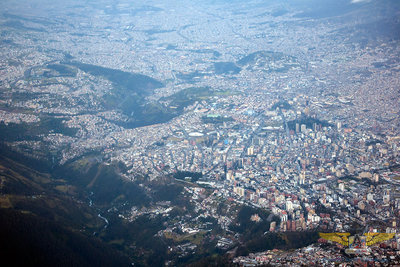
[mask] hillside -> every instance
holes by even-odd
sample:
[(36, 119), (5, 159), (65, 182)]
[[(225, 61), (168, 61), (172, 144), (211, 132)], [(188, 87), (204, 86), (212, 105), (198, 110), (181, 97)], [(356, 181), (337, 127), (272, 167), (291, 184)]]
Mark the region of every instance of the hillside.
[(96, 210), (81, 201), (83, 194), (77, 187), (67, 184), (65, 180), (55, 179), (50, 175), (39, 171), (29, 166), (35, 160), (28, 160), (21, 156), (20, 160), (12, 159), (13, 153), (3, 147), (0, 156), (0, 252), (3, 261), (12, 263), (11, 266), (124, 266), (130, 265), (129, 259), (97, 238), (93, 237), (93, 232), (103, 227), (104, 223), (97, 215)]

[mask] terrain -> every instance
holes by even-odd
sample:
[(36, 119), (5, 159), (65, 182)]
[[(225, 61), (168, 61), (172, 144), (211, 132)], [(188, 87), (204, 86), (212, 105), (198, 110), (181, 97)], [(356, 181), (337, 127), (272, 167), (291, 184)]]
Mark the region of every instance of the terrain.
[[(218, 236), (224, 233), (216, 221), (203, 216), (194, 207), (184, 189), (190, 188), (199, 189), (194, 184), (190, 185), (174, 180), (159, 181), (155, 183), (145, 183), (146, 190), (132, 182), (124, 181), (116, 172), (118, 165), (114, 167), (85, 162), (86, 166), (77, 168), (76, 164), (85, 164), (81, 161), (57, 168), (50, 168), (42, 162), (25, 157), (2, 146), (0, 160), (1, 174), (0, 217), (2, 244), (2, 256), (15, 266), (22, 264), (30, 266), (50, 266), (55, 264), (59, 266), (81, 265), (102, 266), (129, 266), (131, 261), (138, 265), (161, 265), (167, 261), (174, 261), (177, 265), (198, 264), (217, 262), (229, 265), (229, 259), (221, 256), (220, 252), (226, 249), (215, 247), (219, 240)], [(227, 208), (230, 218), (236, 218), (231, 231), (243, 234), (240, 240), (240, 248), (231, 256), (244, 254), (261, 249), (280, 248), (296, 248), (314, 242), (317, 237), (316, 233), (280, 234), (262, 235), (269, 227), (270, 213), (234, 203), (215, 202), (221, 215)], [(202, 224), (205, 228), (195, 234), (172, 228), (182, 226), (177, 221), (186, 220), (182, 217), (188, 218), (188, 225)], [(263, 223), (255, 223), (249, 220), (252, 214), (259, 214)], [(204, 189), (204, 194), (200, 198), (204, 199), (210, 194), (209, 189)], [(189, 242), (193, 242), (196, 246), (192, 248), (184, 247)], [(233, 248), (238, 240), (231, 242), (227, 248)], [(135, 211), (129, 209), (133, 204), (140, 209)], [(162, 212), (166, 204), (169, 211)], [(172, 230), (163, 230), (166, 225)], [(186, 251), (183, 258), (180, 250)]]
[[(34, 265), (92, 265), (187, 266), (232, 265), (237, 257), (241, 259), (275, 249), (301, 254), (305, 259), (311, 255), (306, 247), (318, 240), (318, 232), (358, 232), (368, 228), (378, 232), (398, 232), (400, 209), (399, 169), (400, 157), (399, 2), (371, 0), (268, 0), (232, 1), (222, 0), (146, 1), (138, 3), (126, 0), (70, 0), (55, 4), (49, 0), (19, 1), (5, 0), (0, 3), (0, 199), (1, 246), (18, 266), (32, 260)], [(339, 262), (335, 249), (319, 247), (332, 262)], [(384, 246), (400, 247), (400, 235)], [(37, 229), (28, 233), (27, 228)]]

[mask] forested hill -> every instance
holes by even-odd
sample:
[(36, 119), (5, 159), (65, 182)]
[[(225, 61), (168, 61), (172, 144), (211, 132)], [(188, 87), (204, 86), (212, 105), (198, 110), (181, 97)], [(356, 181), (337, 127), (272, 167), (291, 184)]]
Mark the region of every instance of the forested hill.
[(67, 229), (59, 224), (34, 214), (11, 209), (0, 208), (0, 256), (3, 262), (7, 262), (7, 266), (130, 266), (130, 261), (119, 253), (99, 240), (94, 238), (90, 238), (83, 234)]
[(55, 179), (51, 176), (32, 167), (34, 160), (28, 160), (23, 158), (17, 159), (15, 154), (2, 146), (0, 156), (0, 256), (3, 262), (8, 262), (8, 266), (130, 266), (130, 260), (119, 252), (97, 238), (93, 237), (93, 232), (103, 227), (104, 223), (97, 215), (96, 211), (80, 200), (81, 194), (77, 188), (60, 179)]

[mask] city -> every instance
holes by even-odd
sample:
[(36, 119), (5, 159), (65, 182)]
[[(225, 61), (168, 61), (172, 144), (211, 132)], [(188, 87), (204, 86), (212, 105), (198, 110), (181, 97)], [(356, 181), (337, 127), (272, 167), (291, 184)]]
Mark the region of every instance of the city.
[[(335, 245), (329, 246), (322, 241), (290, 252), (274, 249), (239, 255), (234, 252), (244, 243), (235, 228), (241, 226), (234, 217), (243, 205), (269, 214), (254, 213), (248, 219), (255, 223), (269, 223), (264, 233), (311, 232), (360, 232), (393, 233), (395, 237), (375, 247), (360, 261), (400, 264), (400, 160), (399, 71), (398, 6), (395, 2), (381, 3), (374, 1), (342, 1), (331, 9), (316, 9), (317, 16), (299, 4), (260, 1), (200, 3), (196, 1), (147, 1), (142, 5), (124, 1), (104, 1), (99, 3), (68, 1), (57, 6), (35, 7), (24, 13), (29, 4), (22, 2), (13, 6), (7, 2), (0, 4), (4, 11), (0, 17), (1, 30), (0, 89), (0, 123), (2, 142), (17, 152), (39, 159), (48, 159), (55, 166), (83, 165), (90, 161), (109, 166), (121, 163), (120, 174), (125, 180), (139, 185), (144, 192), (151, 192), (153, 183), (164, 181), (182, 186), (180, 194), (189, 201), (195, 217), (183, 214), (168, 220), (177, 209), (169, 199), (158, 200), (145, 207), (131, 203), (113, 207), (121, 220), (134, 223), (139, 217), (167, 218), (156, 237), (173, 240), (178, 245), (169, 247), (169, 252), (182, 258), (200, 250), (201, 241), (185, 238), (195, 235), (212, 240), (221, 252), (234, 255), (230, 262), (244, 266), (291, 264), (295, 266), (303, 264), (356, 263), (344, 256)], [(208, 236), (216, 225), (222, 232)], [(304, 261), (293, 261), (295, 255), (302, 255)], [(100, 216), (108, 217), (103, 209)]]

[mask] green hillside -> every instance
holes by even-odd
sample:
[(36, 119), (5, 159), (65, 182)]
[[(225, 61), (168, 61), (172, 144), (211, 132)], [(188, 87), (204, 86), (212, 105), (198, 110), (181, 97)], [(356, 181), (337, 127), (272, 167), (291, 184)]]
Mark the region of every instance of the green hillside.
[(50, 175), (28, 166), (34, 162), (21, 156), (19, 160), (12, 158), (17, 155), (3, 147), (0, 156), (0, 254), (3, 262), (9, 262), (13, 266), (127, 266), (131, 264), (129, 259), (99, 239), (93, 237), (93, 233), (104, 227), (104, 223), (98, 216), (95, 209), (82, 202), (83, 192), (78, 188), (61, 179), (55, 179)]

